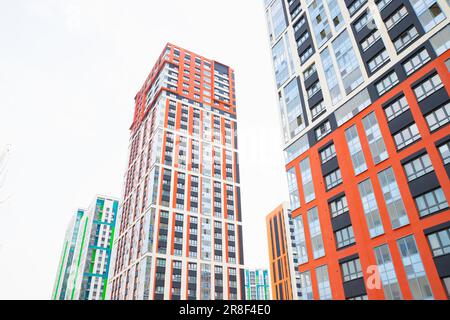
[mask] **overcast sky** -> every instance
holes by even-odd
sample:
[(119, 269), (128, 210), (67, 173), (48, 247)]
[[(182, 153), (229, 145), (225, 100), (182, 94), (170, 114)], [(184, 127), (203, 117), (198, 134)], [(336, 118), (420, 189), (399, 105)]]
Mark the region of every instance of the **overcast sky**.
[(0, 147), (10, 143), (12, 148), (5, 189), (9, 197), (7, 202), (0, 205), (0, 299), (50, 299), (66, 227), (77, 207), (86, 207), (97, 193), (121, 197), (134, 97), (166, 43), (170, 42), (233, 67), (236, 72), (236, 82), (240, 152), (245, 259), (250, 267), (268, 267), (265, 215), (287, 198), (287, 187), (284, 173), (279, 120), (262, 0), (176, 0), (169, 1), (129, 0), (125, 1), (101, 0), (0, 0)]

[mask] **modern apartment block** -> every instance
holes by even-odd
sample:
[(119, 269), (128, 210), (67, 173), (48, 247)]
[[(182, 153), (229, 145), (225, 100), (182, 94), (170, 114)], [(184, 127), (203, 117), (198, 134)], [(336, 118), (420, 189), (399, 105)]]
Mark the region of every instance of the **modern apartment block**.
[(300, 278), (300, 274), (298, 270), (298, 260), (299, 252), (297, 251), (300, 247), (296, 245), (301, 239), (293, 220), (287, 203), (283, 203), (266, 216), (266, 222), (268, 238), (269, 258), (271, 277), (271, 286), (272, 296), (274, 300), (298, 300), (302, 297)]
[(83, 209), (78, 209), (76, 213), (73, 216), (67, 228), (64, 241), (63, 248), (58, 269), (53, 291), (52, 298), (54, 300), (65, 300), (67, 291), (68, 281), (73, 263), (73, 260), (80, 227), (80, 222), (85, 212)]
[[(447, 299), (450, 292), (450, 211), (447, 204), (450, 199), (450, 102), (449, 98), (450, 86), (450, 9), (448, 0), (344, 0), (265, 0), (265, 6), (284, 136), (286, 165), (293, 219), (300, 229), (299, 268), (303, 299)], [(372, 275), (380, 275), (382, 286), (373, 285)]]
[(167, 299), (209, 300), (214, 299), (241, 299), (244, 295), (244, 278), (238, 154), (235, 88), (234, 71), (228, 66), (168, 43), (135, 98), (134, 118), (131, 127), (128, 168), (125, 177), (124, 194), (120, 217), (120, 229), (115, 240), (114, 267), (110, 281), (110, 299), (130, 300)]
[(245, 300), (271, 300), (269, 275), (268, 270), (264, 269), (245, 269)]
[(52, 296), (53, 300), (104, 300), (106, 296), (107, 283), (111, 256), (116, 219), (119, 204), (118, 200), (109, 197), (97, 196), (91, 204), (88, 209), (79, 209), (72, 218), (66, 232), (62, 253)]

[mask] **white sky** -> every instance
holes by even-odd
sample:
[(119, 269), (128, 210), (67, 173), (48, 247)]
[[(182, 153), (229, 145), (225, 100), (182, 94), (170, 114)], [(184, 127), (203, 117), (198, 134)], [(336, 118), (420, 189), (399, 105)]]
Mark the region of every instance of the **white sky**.
[(0, 0), (0, 146), (11, 143), (12, 151), (6, 183), (9, 200), (0, 206), (0, 299), (49, 299), (56, 273), (66, 226), (77, 207), (86, 207), (97, 193), (120, 197), (126, 165), (130, 122), (132, 118), (134, 97), (166, 43), (170, 42), (233, 67), (236, 72), (237, 98), (245, 256), (246, 264), (251, 267), (268, 267), (268, 258), (265, 221), (266, 214), (287, 198), (287, 192), (275, 91), (262, 0), (178, 0), (166, 1), (132, 0), (124, 1), (102, 0)]

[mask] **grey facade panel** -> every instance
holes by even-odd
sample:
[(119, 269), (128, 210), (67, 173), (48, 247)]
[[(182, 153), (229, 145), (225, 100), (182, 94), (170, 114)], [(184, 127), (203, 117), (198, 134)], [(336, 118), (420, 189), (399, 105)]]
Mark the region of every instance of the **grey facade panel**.
[(408, 183), (410, 191), (413, 197), (416, 197), (420, 195), (440, 187), (440, 185), (436, 175), (434, 171), (426, 174), (417, 179), (414, 180)]
[(335, 232), (342, 229), (352, 225), (349, 213), (347, 212), (342, 214), (341, 214), (338, 216), (331, 219), (333, 230)]
[(337, 157), (334, 157), (322, 165), (322, 175), (325, 176), (339, 168)]
[(439, 275), (441, 278), (448, 277), (450, 276), (450, 254), (445, 255), (433, 258)]
[(414, 123), (414, 119), (410, 110), (407, 110), (395, 118), (388, 122), (389, 129), (392, 135), (393, 135), (400, 131), (406, 127)]
[(321, 101), (323, 100), (323, 95), (322, 90), (319, 90), (318, 92), (314, 94), (311, 98), (308, 99), (308, 105), (312, 106), (316, 105)]
[(421, 110), (424, 115), (443, 105), (445, 103), (449, 101), (449, 96), (445, 88), (446, 87), (442, 87), (418, 103)]
[(366, 294), (366, 290), (364, 280), (364, 278), (360, 278), (346, 282), (343, 283), (344, 291), (346, 299), (359, 296), (364, 295)]
[(401, 164), (404, 165), (404, 164), (421, 156), (426, 153), (427, 153), (426, 149), (422, 149), (405, 158), (401, 160)]
[(440, 231), (445, 229), (450, 228), (450, 221), (443, 223), (432, 227), (424, 230), (425, 235), (426, 235)]

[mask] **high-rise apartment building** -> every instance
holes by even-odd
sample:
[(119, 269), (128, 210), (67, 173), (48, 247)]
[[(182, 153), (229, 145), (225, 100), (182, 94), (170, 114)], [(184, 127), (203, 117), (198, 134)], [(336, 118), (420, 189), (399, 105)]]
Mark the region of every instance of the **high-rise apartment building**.
[[(298, 257), (303, 299), (446, 299), (450, 293), (450, 256), (449, 243), (450, 211), (447, 204), (450, 199), (450, 102), (449, 98), (450, 84), (450, 9), (448, 0), (344, 0), (264, 0), (284, 137), (285, 154), (292, 215), (304, 235)], [(374, 275), (379, 275), (381, 286), (372, 281)]]
[(298, 259), (300, 246), (298, 246), (299, 241), (303, 239), (304, 235), (298, 233), (300, 229), (295, 226), (287, 203), (283, 203), (266, 216), (266, 223), (268, 239), (269, 258), (271, 287), (272, 291), (272, 296), (274, 300), (296, 300), (300, 299), (302, 295), (300, 283), (300, 274), (298, 270)]
[(120, 229), (115, 240), (114, 263), (110, 281), (110, 299), (241, 299), (244, 294), (244, 279), (239, 175), (234, 71), (228, 66), (168, 43), (135, 98), (134, 118), (131, 128), (128, 169), (126, 173), (123, 200), (120, 216)]
[(118, 200), (110, 197), (97, 196), (87, 209), (79, 209), (72, 218), (66, 232), (62, 253), (52, 296), (53, 300), (104, 300), (106, 296), (107, 283), (111, 256), (116, 219), (119, 204)]
[(269, 275), (268, 270), (264, 269), (248, 269), (248, 267), (245, 271), (245, 296), (245, 300), (271, 300), (270, 288)]
[(73, 259), (74, 255), (80, 227), (80, 222), (85, 212), (83, 209), (78, 209), (76, 213), (73, 216), (67, 228), (63, 244), (63, 248), (57, 273), (56, 281), (55, 282), (52, 297), (53, 300), (65, 300), (66, 296), (68, 281), (73, 263)]

